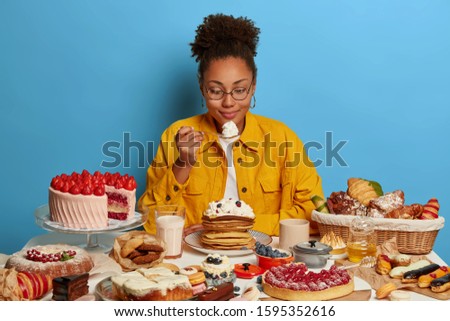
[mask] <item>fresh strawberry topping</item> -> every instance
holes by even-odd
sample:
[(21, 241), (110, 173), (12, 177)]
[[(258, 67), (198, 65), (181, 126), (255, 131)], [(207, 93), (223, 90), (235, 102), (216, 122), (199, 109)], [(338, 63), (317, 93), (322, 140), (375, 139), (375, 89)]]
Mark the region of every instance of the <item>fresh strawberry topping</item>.
[(85, 169), (81, 174), (74, 172), (70, 175), (64, 174), (58, 175), (52, 178), (50, 186), (54, 189), (64, 193), (70, 193), (74, 195), (82, 194), (83, 195), (88, 195), (103, 196), (105, 193), (105, 185), (113, 186), (118, 189), (123, 188), (131, 191), (137, 189), (137, 184), (133, 176), (126, 174), (122, 176), (121, 174), (117, 172), (113, 174), (109, 173), (102, 174), (97, 170), (93, 175)]

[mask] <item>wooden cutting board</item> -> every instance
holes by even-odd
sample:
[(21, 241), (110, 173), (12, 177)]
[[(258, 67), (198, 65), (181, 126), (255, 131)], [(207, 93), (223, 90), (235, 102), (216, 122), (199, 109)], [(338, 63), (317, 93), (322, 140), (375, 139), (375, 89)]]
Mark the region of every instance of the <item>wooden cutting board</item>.
[(388, 275), (381, 275), (376, 272), (374, 268), (355, 268), (351, 270), (353, 270), (354, 276), (358, 277), (366, 281), (375, 290), (376, 290), (383, 285), (390, 282), (394, 283), (398, 289), (402, 289), (412, 291), (435, 299), (440, 300), (450, 300), (450, 289), (442, 293), (436, 293), (431, 291), (430, 288), (419, 288), (417, 284), (403, 284), (400, 279), (396, 279), (392, 278)]

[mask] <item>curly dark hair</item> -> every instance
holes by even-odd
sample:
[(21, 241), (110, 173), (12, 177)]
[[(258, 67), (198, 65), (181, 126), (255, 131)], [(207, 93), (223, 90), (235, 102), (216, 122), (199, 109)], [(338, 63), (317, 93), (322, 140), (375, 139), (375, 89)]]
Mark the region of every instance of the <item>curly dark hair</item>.
[(260, 29), (256, 27), (253, 21), (245, 17), (240, 17), (236, 18), (231, 15), (215, 14), (204, 18), (203, 24), (198, 26), (194, 42), (190, 43), (192, 55), (199, 62), (198, 71), (198, 78), (202, 79), (204, 71), (208, 68), (211, 61), (224, 58), (231, 57), (242, 58), (253, 72), (255, 79), (257, 70), (254, 58), (257, 53), (256, 49), (258, 44)]

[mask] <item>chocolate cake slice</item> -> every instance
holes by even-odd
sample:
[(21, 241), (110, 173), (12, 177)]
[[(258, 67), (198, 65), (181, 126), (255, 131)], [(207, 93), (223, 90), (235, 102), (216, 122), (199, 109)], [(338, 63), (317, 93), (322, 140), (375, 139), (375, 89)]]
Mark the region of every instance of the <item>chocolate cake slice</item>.
[(89, 289), (88, 285), (89, 273), (83, 273), (85, 274), (66, 276), (60, 277), (53, 279), (53, 295), (52, 299), (56, 301), (73, 301), (82, 296), (88, 293)]

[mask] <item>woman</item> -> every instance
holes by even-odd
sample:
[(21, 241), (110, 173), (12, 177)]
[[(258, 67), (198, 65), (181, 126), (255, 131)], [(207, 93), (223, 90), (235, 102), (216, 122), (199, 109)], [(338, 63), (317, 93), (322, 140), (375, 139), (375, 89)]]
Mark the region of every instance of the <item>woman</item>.
[[(178, 204), (186, 207), (186, 227), (201, 223), (202, 214), (210, 202), (224, 197), (242, 200), (252, 207), (256, 216), (254, 229), (272, 235), (279, 235), (279, 220), (289, 218), (305, 218), (309, 220), (314, 206), (310, 199), (313, 194), (323, 196), (320, 178), (305, 153), (302, 143), (293, 131), (281, 122), (253, 114), (248, 110), (255, 106), (255, 94), (257, 79), (257, 70), (254, 59), (259, 38), (259, 30), (250, 19), (217, 14), (206, 17), (197, 30), (195, 39), (191, 46), (193, 55), (198, 63), (198, 77), (200, 90), (206, 103), (207, 113), (178, 121), (164, 131), (156, 156), (148, 170), (146, 191), (138, 201), (139, 210), (144, 212), (162, 204)], [(231, 121), (236, 124), (239, 136), (228, 138), (221, 137), (222, 126)], [(150, 214), (145, 227), (148, 232), (155, 233), (155, 218)]]

